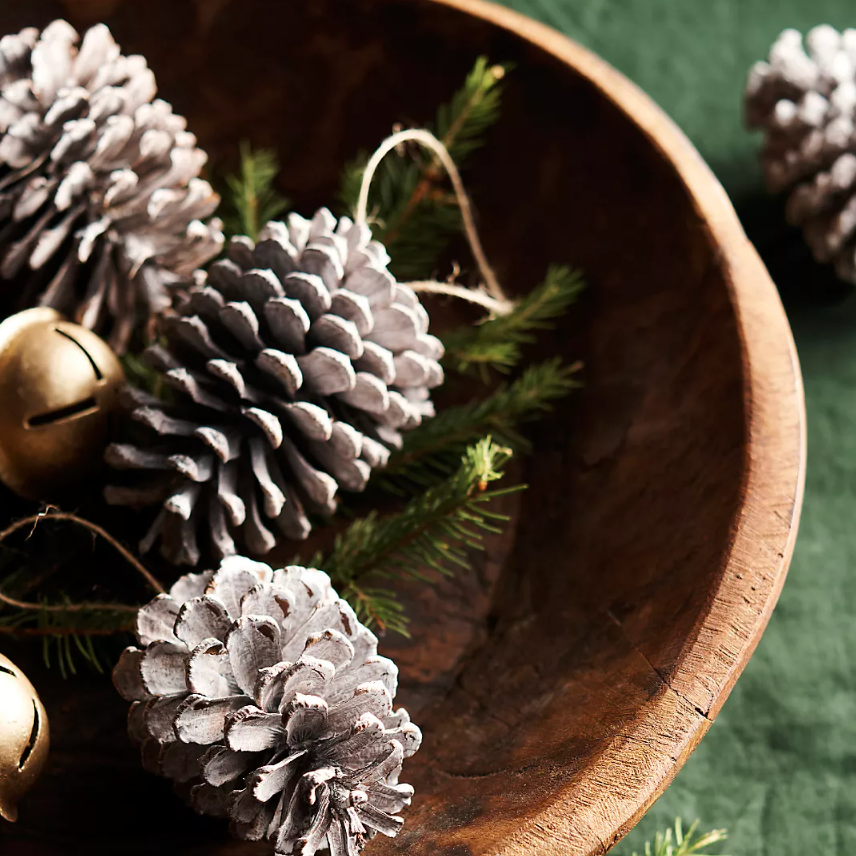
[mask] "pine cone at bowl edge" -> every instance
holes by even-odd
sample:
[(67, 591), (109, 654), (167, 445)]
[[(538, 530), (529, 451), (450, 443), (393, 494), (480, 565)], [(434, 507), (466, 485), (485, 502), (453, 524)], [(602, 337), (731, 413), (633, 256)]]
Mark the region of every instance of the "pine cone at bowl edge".
[(66, 21), (56, 20), (40, 32), (33, 27), (0, 39), (0, 270), (0, 304), (5, 315), (34, 305), (48, 305), (107, 338), (114, 350), (123, 352), (137, 327), (170, 305), (175, 287), (190, 283), (193, 271), (218, 253), (223, 241), (219, 220), (202, 221), (214, 212), (220, 199), (199, 175), (207, 157), (167, 102), (156, 98), (156, 81), (143, 56), (123, 56), (105, 24), (93, 26), (82, 38)]

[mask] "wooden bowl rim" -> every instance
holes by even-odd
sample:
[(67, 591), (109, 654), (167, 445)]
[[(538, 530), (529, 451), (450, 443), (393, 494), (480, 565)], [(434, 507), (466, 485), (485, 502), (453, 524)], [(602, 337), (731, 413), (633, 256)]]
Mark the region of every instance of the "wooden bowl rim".
[[(744, 231), (722, 185), (681, 130), (643, 91), (595, 54), (548, 26), (487, 0), (428, 0), (494, 24), (562, 61), (596, 88), (634, 123), (677, 174), (717, 249), (736, 317), (743, 357), (746, 434), (744, 485), (725, 569), (699, 633), (678, 656), (676, 670), (666, 679), (658, 675), (670, 692), (652, 702), (630, 731), (619, 733), (598, 760), (567, 785), (559, 799), (535, 817), (528, 817), (495, 856), (566, 856), (584, 840), (586, 848), (573, 856), (603, 854), (631, 829), (666, 788), (710, 726), (759, 642), (782, 588), (794, 549), (804, 491), (806, 447), (804, 392), (794, 340), (777, 289)], [(627, 776), (633, 765), (632, 748), (640, 740), (651, 748), (652, 765), (645, 776)], [(672, 722), (672, 734), (660, 734), (656, 745), (652, 744), (651, 725)], [(707, 667), (702, 676), (697, 672), (700, 662)]]

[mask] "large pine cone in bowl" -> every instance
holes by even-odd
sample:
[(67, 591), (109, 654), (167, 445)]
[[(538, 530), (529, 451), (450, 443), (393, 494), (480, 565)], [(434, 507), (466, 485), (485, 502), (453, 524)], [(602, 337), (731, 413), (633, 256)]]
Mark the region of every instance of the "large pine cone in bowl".
[[(277, 148), (283, 166), (282, 183), (296, 209), (309, 213), (334, 199), (342, 165), (359, 149), (373, 149), (402, 115), (424, 120), (457, 88), (478, 55), (511, 64), (503, 115), (468, 173), (486, 249), (502, 281), (519, 292), (535, 286), (549, 262), (574, 263), (591, 283), (585, 301), (537, 348), (586, 362), (585, 386), (532, 431), (534, 453), (522, 463), (529, 486), (506, 537), (491, 544), (482, 567), (435, 590), (419, 587), (411, 597), (412, 640), (381, 639), (380, 651), (401, 667), (398, 698), (422, 728), (425, 742), (406, 770), (416, 794), (398, 838), (371, 841), (366, 854), (595, 856), (622, 836), (666, 786), (710, 725), (754, 648), (775, 603), (791, 554), (801, 499), (804, 433), (801, 388), (790, 331), (773, 284), (744, 235), (720, 186), (684, 137), (644, 95), (604, 63), (553, 31), (497, 7), (465, 0), (317, 0), (311, 3), (250, 0), (200, 4), (186, 0), (109, 3), (107, 23), (126, 51), (146, 54), (164, 95), (187, 120), (215, 161), (247, 137)], [(43, 856), (74, 840), (91, 856), (110, 853), (197, 856), (255, 853), (249, 845), (228, 840), (221, 825), (198, 819), (143, 772), (126, 737), (122, 703), (103, 679), (69, 685), (48, 674), (39, 687), (53, 722), (55, 760), (4, 840), (7, 851)], [(0, 9), (0, 30), (46, 25), (56, 11), (46, 3), (29, 5), (26, 22), (14, 3)], [(32, 678), (40, 667), (13, 653)]]

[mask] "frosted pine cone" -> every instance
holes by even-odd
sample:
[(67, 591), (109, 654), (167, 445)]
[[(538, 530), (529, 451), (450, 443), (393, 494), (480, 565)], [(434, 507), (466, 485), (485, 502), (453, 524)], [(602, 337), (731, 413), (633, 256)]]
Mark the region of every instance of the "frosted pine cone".
[(856, 283), (856, 128), (856, 30), (837, 31), (826, 25), (813, 28), (805, 37), (805, 51), (802, 37), (796, 30), (785, 30), (772, 47), (768, 61), (757, 63), (750, 72), (745, 93), (745, 113), (747, 126), (765, 130), (762, 162), (768, 186), (772, 192), (789, 191), (786, 213), (790, 222), (803, 228), (805, 239), (818, 262), (833, 262), (840, 278)]
[(269, 223), (256, 246), (246, 237), (232, 240), (227, 259), (215, 262), (176, 316), (162, 320), (167, 345), (150, 348), (146, 355), (175, 393), (171, 403), (136, 394), (131, 414), (154, 438), (144, 446), (114, 443), (106, 456), (112, 467), (149, 471), (149, 481), (107, 488), (108, 502), (142, 507), (161, 502), (163, 507), (140, 548), (145, 553), (160, 538), (162, 553), (174, 563), (196, 564), (201, 556), (196, 532), (201, 526), (216, 558), (241, 552), (232, 537), (235, 531), (248, 552), (263, 555), (276, 544), (278, 536), (305, 538), (311, 527), (305, 510), (331, 514), (338, 489), (362, 491), (373, 468), (385, 465), (390, 449), (401, 444), (401, 433), (434, 413), (428, 390), (442, 382), (440, 341), (427, 333), (429, 317), (411, 288), (397, 283), (385, 268), (389, 257), (367, 228), (322, 209), (309, 221), (291, 214), (287, 223)]
[(422, 735), (403, 709), (391, 711), (398, 678), (394, 662), (377, 655), (377, 640), (337, 595), (324, 572), (298, 567), (273, 571), (266, 565), (239, 557), (224, 560), (218, 571), (183, 576), (170, 591), (141, 609), (136, 622), (140, 648), (126, 648), (114, 672), (114, 681), (121, 695), (132, 702), (129, 718), (130, 735), (141, 743), (145, 768), (177, 781), (199, 813), (230, 817), (234, 835), (247, 840), (275, 840), (277, 854), (311, 856), (326, 846), (333, 856), (352, 856), (377, 832), (394, 837), (402, 822), (399, 812), (410, 803), (413, 788), (397, 783), (403, 760), (418, 749)]
[(57, 20), (40, 32), (31, 28), (0, 39), (0, 217), (6, 222), (0, 237), (0, 275), (8, 280), (3, 301), (10, 312), (33, 305), (48, 305), (106, 336), (117, 351), (123, 351), (140, 319), (169, 307), (171, 288), (190, 280), (193, 270), (217, 254), (222, 244), (219, 221), (201, 222), (213, 213), (219, 201), (209, 184), (198, 177), (207, 157), (167, 102), (155, 99), (156, 81), (142, 56), (122, 56), (107, 27), (100, 24), (88, 30), (78, 48), (79, 34), (66, 22)]

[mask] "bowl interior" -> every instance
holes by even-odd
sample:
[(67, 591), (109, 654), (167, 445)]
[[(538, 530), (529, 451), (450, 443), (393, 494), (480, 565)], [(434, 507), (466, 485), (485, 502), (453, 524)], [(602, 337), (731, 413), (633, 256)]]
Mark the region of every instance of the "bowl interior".
[[(34, 2), (0, 7), (2, 32), (66, 16), (78, 29), (105, 19), (126, 53), (144, 52), (158, 77), (160, 94), (185, 115), (215, 164), (233, 160), (241, 139), (277, 149), (282, 165), (281, 187), (301, 212), (334, 202), (341, 167), (360, 150), (372, 150), (398, 120), (421, 125), (459, 85), (479, 54), (511, 64), (501, 120), (464, 176), (476, 205), (487, 253), (508, 290), (521, 293), (539, 283), (551, 261), (579, 266), (590, 285), (582, 302), (555, 331), (544, 333), (534, 351), (585, 361), (584, 387), (531, 432), (535, 453), (520, 465), (529, 488), (513, 508), (514, 524), (473, 574), (411, 595), (416, 617), (413, 640), (386, 639), (383, 646), (402, 666), (401, 700), (425, 731), (425, 745), (404, 771), (418, 795), (399, 839), (373, 843), (371, 853), (498, 854), (505, 840), (592, 775), (617, 741), (638, 742), (637, 763), (626, 767), (628, 781), (652, 775), (644, 741), (657, 742), (655, 722), (679, 722), (689, 709), (701, 733), (709, 710), (672, 688), (669, 681), (703, 624), (725, 567), (744, 480), (746, 437), (741, 342), (720, 254), (687, 189), (663, 152), (586, 78), (527, 41), (497, 27), (425, 0), (314, 0), (304, 3), (265, 0)], [(186, 854), (251, 852), (249, 845), (228, 842), (222, 824), (191, 817), (161, 783), (142, 772), (124, 734), (124, 705), (101, 678), (63, 684), (20, 651), (53, 719), (54, 751), (51, 766), (8, 836), (18, 854), (144, 852)], [(552, 832), (535, 824), (529, 852), (536, 853)], [(579, 829), (580, 853), (593, 852), (589, 830)], [(651, 779), (652, 796), (666, 772)]]

